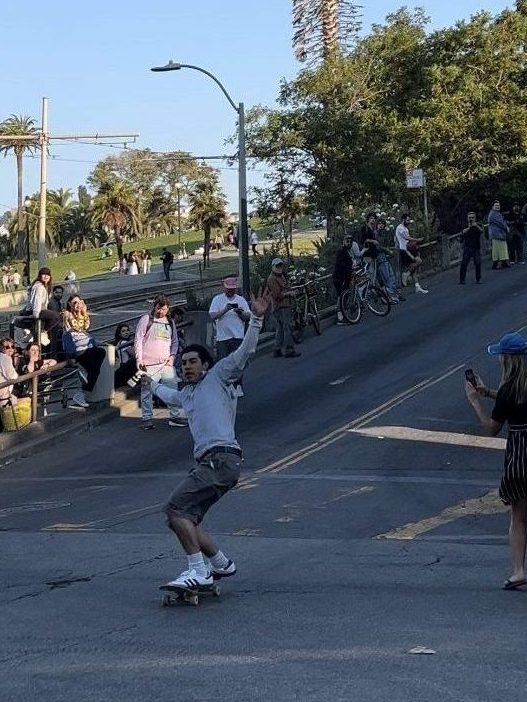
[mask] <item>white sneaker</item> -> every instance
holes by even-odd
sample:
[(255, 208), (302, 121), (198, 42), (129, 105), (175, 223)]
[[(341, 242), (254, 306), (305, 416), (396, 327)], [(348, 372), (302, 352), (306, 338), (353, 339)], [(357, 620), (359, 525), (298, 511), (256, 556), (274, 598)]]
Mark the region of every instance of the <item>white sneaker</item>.
[(408, 283), (408, 280), (410, 276), (410, 272), (406, 271), (402, 273), (401, 278), (402, 283), (403, 287), (406, 287)]
[(42, 346), (48, 346), (50, 343), (50, 339), (48, 334), (46, 331), (42, 331), (40, 335), (40, 342)]
[(87, 402), (83, 392), (80, 390), (76, 390), (73, 394), (71, 401), (73, 404), (83, 408), (89, 408), (89, 403)]
[(429, 291), (426, 289), (422, 288), (420, 284), (416, 282), (415, 287), (416, 292), (422, 293), (423, 294), (427, 294)]
[(161, 590), (176, 590), (182, 588), (193, 591), (197, 591), (201, 588), (212, 586), (214, 582), (211, 573), (204, 575), (198, 573), (193, 569), (182, 572), (178, 578), (160, 587)]
[(229, 560), (226, 566), (222, 568), (211, 567), (211, 573), (214, 579), (220, 579), (224, 577), (229, 577), (235, 575), (237, 571), (235, 564), (232, 560)]

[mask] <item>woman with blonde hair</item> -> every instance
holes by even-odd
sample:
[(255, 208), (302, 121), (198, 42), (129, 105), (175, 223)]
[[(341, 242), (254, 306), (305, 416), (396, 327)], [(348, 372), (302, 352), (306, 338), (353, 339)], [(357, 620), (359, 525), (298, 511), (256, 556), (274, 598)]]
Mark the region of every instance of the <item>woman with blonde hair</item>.
[(73, 295), (69, 298), (64, 315), (64, 324), (63, 347), (67, 356), (76, 360), (86, 371), (86, 375), (81, 374), (82, 382), (82, 391), (76, 391), (73, 396), (73, 402), (82, 407), (89, 407), (83, 391), (91, 392), (96, 384), (106, 353), (104, 348), (98, 346), (93, 336), (88, 332), (90, 325), (90, 319), (86, 304), (79, 295)]
[[(511, 515), (509, 537), (512, 565), (512, 575), (503, 583), (503, 589), (512, 590), (527, 584), (524, 567), (527, 539), (527, 340), (516, 331), (503, 336), (498, 343), (488, 346), (488, 354), (499, 355), (502, 368), (502, 377), (497, 392), (486, 387), (478, 376), (474, 376), (472, 383), (467, 380), (465, 387), (467, 396), (486, 432), (492, 436), (499, 434), (504, 424), (508, 423), (508, 431), (503, 473), (498, 494), (503, 502), (511, 507)], [(495, 398), (495, 404), (490, 417), (483, 406), (482, 397)]]

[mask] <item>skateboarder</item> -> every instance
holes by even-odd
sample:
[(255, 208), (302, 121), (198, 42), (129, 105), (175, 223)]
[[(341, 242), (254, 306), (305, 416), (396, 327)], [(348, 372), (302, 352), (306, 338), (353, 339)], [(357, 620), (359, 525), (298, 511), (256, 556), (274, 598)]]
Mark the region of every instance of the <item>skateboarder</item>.
[(243, 454), (235, 436), (234, 426), (236, 417), (237, 399), (231, 379), (238, 377), (255, 350), (264, 315), (269, 305), (269, 294), (253, 299), (251, 307), (252, 312), (247, 331), (240, 347), (214, 365), (208, 349), (196, 344), (187, 346), (182, 355), (184, 387), (178, 390), (162, 385), (145, 375), (141, 381), (146, 385), (150, 385), (153, 392), (168, 405), (180, 405), (185, 410), (194, 442), (194, 454), (197, 464), (171, 495), (166, 510), (169, 528), (175, 533), (187, 555), (189, 567), (178, 578), (168, 583), (162, 589), (181, 588), (195, 590), (212, 586), (214, 578), (229, 577), (237, 572), (233, 561), (227, 558), (200, 525), (208, 509), (238, 483)]

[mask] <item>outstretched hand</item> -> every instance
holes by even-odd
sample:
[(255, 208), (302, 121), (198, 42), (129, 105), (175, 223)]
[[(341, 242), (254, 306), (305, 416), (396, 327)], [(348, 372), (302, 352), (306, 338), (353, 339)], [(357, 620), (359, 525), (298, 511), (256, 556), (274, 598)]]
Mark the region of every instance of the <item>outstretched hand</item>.
[(271, 297), (268, 290), (262, 293), (260, 289), (257, 296), (251, 295), (251, 310), (254, 315), (258, 317), (263, 317), (268, 308), (271, 301)]

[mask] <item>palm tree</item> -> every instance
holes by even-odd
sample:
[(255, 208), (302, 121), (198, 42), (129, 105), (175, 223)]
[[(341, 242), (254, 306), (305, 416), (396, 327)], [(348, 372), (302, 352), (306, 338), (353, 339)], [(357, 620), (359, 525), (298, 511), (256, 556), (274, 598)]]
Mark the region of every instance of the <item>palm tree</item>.
[(122, 256), (122, 233), (127, 230), (137, 236), (138, 230), (137, 200), (132, 190), (125, 184), (117, 180), (112, 179), (101, 184), (99, 191), (93, 201), (94, 210), (93, 215), (93, 222), (100, 226), (104, 226), (114, 231), (119, 258)]
[(219, 186), (217, 173), (212, 173), (197, 183), (194, 188), (189, 194), (190, 209), (189, 214), (189, 219), (191, 224), (196, 226), (204, 231), (204, 250), (203, 254), (204, 262), (204, 268), (211, 264), (209, 260), (211, 233), (212, 228), (222, 226), (225, 216), (226, 204), (226, 200)]
[[(23, 180), (23, 157), (26, 152), (33, 153), (39, 148), (38, 137), (38, 130), (35, 126), (35, 120), (27, 116), (16, 115), (12, 114), (0, 124), (0, 136), (5, 137), (0, 143), (0, 151), (5, 157), (11, 152), (15, 153), (17, 169), (17, 199), (18, 249), (18, 254), (23, 256), (24, 240)], [(22, 140), (15, 138), (21, 136), (34, 137), (34, 139)]]
[(359, 5), (353, 0), (293, 0), (293, 46), (297, 60), (314, 64), (321, 60), (326, 61), (340, 53), (345, 53), (352, 47), (361, 25), (360, 20)]

